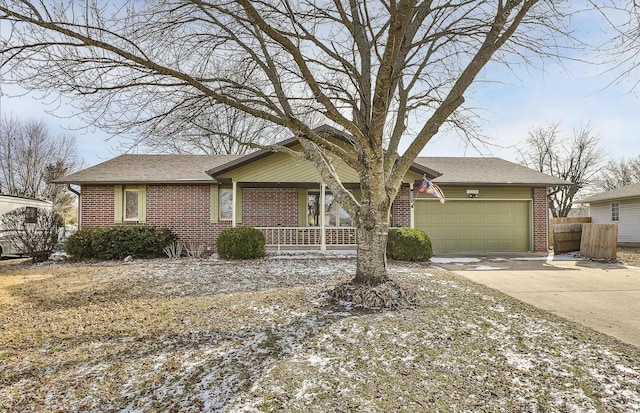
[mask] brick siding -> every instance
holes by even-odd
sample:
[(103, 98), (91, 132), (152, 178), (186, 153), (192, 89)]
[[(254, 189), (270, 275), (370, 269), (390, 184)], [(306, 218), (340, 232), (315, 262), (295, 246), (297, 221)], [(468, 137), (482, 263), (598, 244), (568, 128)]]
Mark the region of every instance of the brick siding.
[(114, 214), (115, 208), (114, 189), (114, 185), (84, 185), (81, 187), (80, 208), (81, 215), (80, 220), (82, 227), (103, 227), (112, 226), (115, 218)]
[(210, 223), (210, 185), (147, 185), (147, 224), (171, 228), (184, 243), (192, 242), (196, 244), (202, 244), (214, 251), (216, 239), (222, 230), (231, 226), (231, 221), (221, 221), (217, 223)]
[(409, 186), (402, 186), (397, 195), (394, 201), (392, 208), (392, 216), (391, 225), (394, 227), (409, 227), (410, 225), (411, 210), (410, 199), (410, 190)]
[(294, 227), (298, 227), (298, 190), (295, 188), (243, 188), (242, 224), (246, 226), (271, 226)]
[(544, 252), (548, 250), (548, 213), (547, 192), (547, 188), (543, 187), (536, 188), (533, 188), (533, 228), (534, 252)]

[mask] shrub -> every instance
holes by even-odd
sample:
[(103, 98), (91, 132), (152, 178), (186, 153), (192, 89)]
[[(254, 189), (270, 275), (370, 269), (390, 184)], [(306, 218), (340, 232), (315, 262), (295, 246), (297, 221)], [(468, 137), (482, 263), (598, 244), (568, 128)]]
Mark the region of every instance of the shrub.
[(223, 230), (217, 240), (216, 246), (219, 257), (227, 259), (250, 259), (264, 257), (266, 253), (266, 240), (264, 234), (258, 229), (251, 227), (236, 227)]
[(427, 261), (431, 258), (433, 254), (431, 242), (426, 233), (420, 230), (413, 228), (399, 228), (389, 230), (387, 245), (387, 256), (393, 259), (405, 261)]
[(64, 251), (75, 259), (80, 260), (86, 259), (94, 257), (94, 253), (92, 247), (92, 241), (93, 229), (81, 229), (69, 236), (64, 245)]
[(22, 207), (4, 214), (0, 220), (0, 227), (3, 227), (9, 237), (15, 245), (19, 252), (32, 258), (33, 262), (41, 262), (46, 261), (56, 245), (58, 241), (59, 229), (63, 224), (59, 215), (51, 210), (40, 208)]
[(177, 241), (177, 237), (169, 228), (158, 229), (153, 226), (117, 226), (106, 228), (95, 228), (78, 231), (69, 238), (65, 247), (66, 252), (75, 259), (81, 259), (94, 258), (104, 260), (123, 259), (128, 256), (136, 258), (154, 258), (163, 256), (163, 249), (168, 245)]

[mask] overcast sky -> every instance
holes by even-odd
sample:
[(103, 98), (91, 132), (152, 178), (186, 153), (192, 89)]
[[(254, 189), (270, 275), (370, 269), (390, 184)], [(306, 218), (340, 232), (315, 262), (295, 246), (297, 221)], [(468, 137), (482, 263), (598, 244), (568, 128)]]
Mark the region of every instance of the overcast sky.
[[(611, 76), (600, 75), (602, 68), (576, 63), (569, 63), (564, 67), (546, 62), (544, 71), (529, 68), (516, 75), (506, 72), (494, 72), (491, 65), (482, 73), (485, 78), (499, 78), (500, 82), (485, 83), (475, 86), (471, 93), (466, 96), (468, 105), (477, 108), (483, 120), (481, 130), (489, 139), (490, 145), (470, 146), (455, 134), (440, 134), (426, 146), (420, 155), (427, 156), (495, 156), (518, 162), (517, 153), (531, 128), (548, 126), (553, 123), (559, 123), (562, 136), (570, 137), (574, 128), (589, 124), (592, 131), (599, 136), (609, 158), (628, 158), (640, 155), (640, 100), (633, 88), (634, 80), (640, 78), (640, 69), (634, 79), (603, 89), (611, 80)], [(77, 137), (79, 154), (87, 167), (119, 155), (117, 138), (111, 138), (100, 130), (82, 129), (83, 124), (80, 120), (56, 117), (48, 113), (56, 108), (57, 104), (37, 99), (35, 95), (11, 97), (21, 91), (14, 86), (1, 84), (0, 111), (3, 116), (12, 115), (22, 120), (33, 119), (43, 119), (51, 130), (59, 134), (72, 133)], [(598, 33), (597, 21), (585, 21), (580, 24), (594, 33)], [(55, 113), (65, 114), (64, 103)]]

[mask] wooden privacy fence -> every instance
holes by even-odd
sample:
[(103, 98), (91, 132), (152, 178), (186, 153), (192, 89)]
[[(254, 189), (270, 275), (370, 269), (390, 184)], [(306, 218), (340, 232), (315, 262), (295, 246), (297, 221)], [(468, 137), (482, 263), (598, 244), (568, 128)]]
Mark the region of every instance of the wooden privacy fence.
[(580, 246), (580, 255), (584, 257), (609, 260), (615, 260), (617, 256), (617, 246), (618, 228), (617, 224), (583, 224), (581, 241)]
[[(573, 217), (569, 218), (566, 217), (562, 218), (552, 218), (549, 220), (548, 243), (549, 246), (555, 246), (555, 242), (554, 237), (555, 227), (558, 225), (570, 224), (574, 224), (591, 223), (591, 217)], [(579, 244), (578, 246), (572, 251), (577, 251), (579, 248)]]
[(582, 231), (583, 223), (568, 223), (566, 224), (557, 224), (553, 226), (553, 231), (552, 235), (554, 252), (557, 253), (575, 251), (579, 251), (581, 242)]

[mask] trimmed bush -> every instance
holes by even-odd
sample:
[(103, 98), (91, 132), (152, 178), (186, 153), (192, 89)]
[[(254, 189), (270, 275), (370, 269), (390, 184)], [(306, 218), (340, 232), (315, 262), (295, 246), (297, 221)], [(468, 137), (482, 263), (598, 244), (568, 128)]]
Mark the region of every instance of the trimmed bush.
[(93, 229), (80, 229), (71, 235), (66, 241), (64, 245), (64, 250), (67, 254), (75, 259), (80, 260), (91, 258), (95, 255), (92, 248), (92, 235), (94, 231)]
[(431, 241), (425, 232), (414, 228), (398, 228), (389, 230), (387, 245), (387, 256), (393, 259), (405, 261), (427, 261), (432, 257), (433, 253)]
[(103, 260), (116, 260), (131, 256), (135, 258), (155, 258), (164, 256), (163, 249), (168, 245), (177, 240), (177, 236), (169, 229), (158, 229), (153, 226), (114, 226), (116, 227), (86, 229), (78, 231), (70, 237), (65, 246), (65, 251), (75, 259), (84, 259), (93, 258)]
[(266, 240), (264, 234), (258, 229), (251, 227), (237, 227), (233, 228), (228, 228), (223, 230), (217, 240), (216, 246), (219, 257), (227, 259), (251, 259), (264, 257), (266, 253)]

